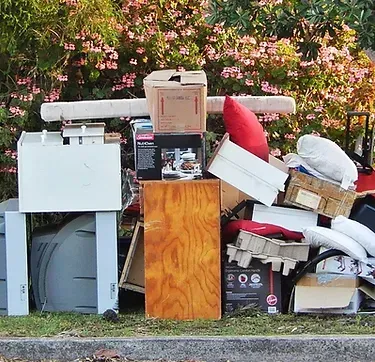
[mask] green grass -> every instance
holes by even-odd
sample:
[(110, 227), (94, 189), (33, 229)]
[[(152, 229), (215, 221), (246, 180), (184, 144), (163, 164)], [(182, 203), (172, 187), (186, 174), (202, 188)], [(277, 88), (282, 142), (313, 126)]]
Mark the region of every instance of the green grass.
[(68, 313), (46, 313), (34, 312), (25, 317), (0, 317), (0, 337), (107, 337), (154, 336), (234, 336), (267, 335), (335, 334), (373, 334), (375, 330), (375, 317), (358, 315), (353, 317), (335, 316), (322, 316), (318, 317), (298, 315), (275, 315), (271, 316), (254, 311), (247, 311), (231, 317), (225, 317), (219, 321), (175, 321), (152, 319), (145, 319), (143, 312), (136, 312), (121, 314), (119, 323), (108, 322), (100, 316), (94, 315), (83, 315)]

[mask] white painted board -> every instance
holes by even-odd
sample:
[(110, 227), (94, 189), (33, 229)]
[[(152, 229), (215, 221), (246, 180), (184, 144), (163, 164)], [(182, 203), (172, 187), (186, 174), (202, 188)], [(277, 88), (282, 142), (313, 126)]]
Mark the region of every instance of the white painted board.
[[(104, 100), (81, 101), (69, 102), (61, 102), (43, 103), (41, 107), (41, 116), (43, 120), (49, 122), (65, 120), (100, 119), (122, 117), (148, 117), (149, 113), (145, 97), (138, 99), (126, 99)], [(296, 109), (295, 101), (292, 97), (280, 96), (235, 96), (234, 99), (256, 113), (280, 113), (282, 114), (295, 113)], [(222, 114), (225, 97), (207, 97), (207, 114)]]
[(26, 223), (25, 214), (19, 213), (18, 203), (18, 199), (10, 199), (0, 203), (0, 298), (0, 315), (18, 316), (29, 314), (28, 281), (27, 250)]
[(263, 205), (255, 204), (253, 210), (252, 220), (256, 222), (262, 223), (266, 223), (275, 225), (280, 226), (289, 230), (297, 232), (302, 232), (304, 228), (314, 226), (316, 226), (318, 222), (318, 214), (308, 211), (300, 210), (291, 208), (275, 206), (267, 207)]
[(217, 177), (235, 187), (246, 194), (266, 205), (271, 206), (280, 191), (284, 191), (284, 185), (289, 175), (266, 162), (230, 141), (228, 137), (222, 141), (219, 151), (213, 157), (208, 166), (208, 171)]
[(47, 139), (51, 141), (43, 144), (39, 141), (41, 133), (24, 133), (18, 143), (18, 163), (19, 207), (21, 212), (108, 211), (120, 211), (122, 201), (121, 186), (120, 144), (113, 144), (62, 145), (57, 136), (48, 134)]

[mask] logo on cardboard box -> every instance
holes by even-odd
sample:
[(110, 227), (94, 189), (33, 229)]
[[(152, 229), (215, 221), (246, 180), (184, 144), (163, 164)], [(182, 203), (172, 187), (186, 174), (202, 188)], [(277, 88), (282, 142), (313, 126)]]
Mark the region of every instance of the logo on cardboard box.
[(139, 141), (148, 141), (152, 140), (153, 142), (154, 138), (154, 134), (152, 133), (146, 133), (144, 134), (137, 134), (136, 136), (136, 140)]

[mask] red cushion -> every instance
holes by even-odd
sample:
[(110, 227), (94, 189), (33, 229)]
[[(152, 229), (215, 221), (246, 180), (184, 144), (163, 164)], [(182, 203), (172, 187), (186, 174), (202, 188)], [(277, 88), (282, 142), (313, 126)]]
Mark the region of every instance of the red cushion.
[(238, 232), (241, 230), (251, 232), (257, 235), (264, 236), (279, 234), (283, 235), (285, 239), (299, 241), (303, 238), (303, 234), (299, 232), (290, 231), (282, 227), (270, 224), (260, 223), (249, 220), (236, 220), (230, 222), (224, 226), (223, 231), (224, 236), (229, 239), (232, 239), (237, 236)]
[(231, 141), (267, 162), (269, 159), (269, 150), (266, 137), (262, 126), (253, 112), (230, 97), (226, 96), (224, 104), (223, 115), (226, 131), (229, 133)]

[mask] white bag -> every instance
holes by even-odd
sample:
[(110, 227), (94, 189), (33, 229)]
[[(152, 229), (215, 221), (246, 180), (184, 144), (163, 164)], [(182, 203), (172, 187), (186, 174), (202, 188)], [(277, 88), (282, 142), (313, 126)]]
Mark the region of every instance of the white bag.
[(313, 226), (315, 227), (310, 227), (303, 230), (303, 234), (307, 242), (313, 247), (318, 247), (323, 246), (329, 249), (334, 249), (341, 250), (354, 259), (366, 263), (368, 262), (366, 250), (358, 242), (346, 235), (334, 230), (317, 226)]
[(314, 169), (325, 176), (334, 180), (340, 183), (342, 188), (346, 189), (358, 179), (358, 172), (355, 164), (338, 145), (328, 139), (312, 135), (305, 135), (300, 137), (297, 143), (297, 149), (298, 155), (304, 159), (307, 164)]
[(340, 215), (335, 218), (332, 222), (331, 228), (350, 237), (362, 245), (369, 255), (375, 256), (375, 233), (364, 225), (354, 220), (352, 220)]

